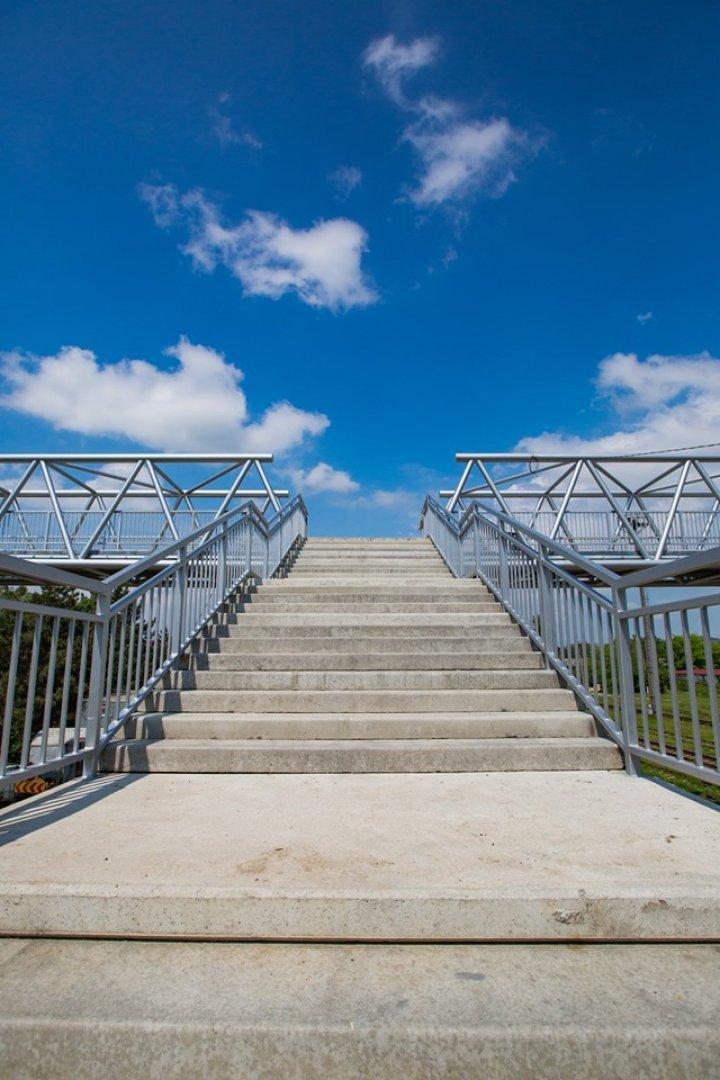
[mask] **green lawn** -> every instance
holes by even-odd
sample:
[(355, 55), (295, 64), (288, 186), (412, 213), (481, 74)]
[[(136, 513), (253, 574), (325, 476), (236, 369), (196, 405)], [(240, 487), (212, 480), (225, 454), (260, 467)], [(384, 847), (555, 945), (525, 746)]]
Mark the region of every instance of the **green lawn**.
[[(680, 789), (700, 796), (720, 805), (720, 786), (709, 784), (671, 769), (643, 762), (641, 773), (664, 781)], [(699, 683), (695, 688), (700, 744), (705, 764), (712, 768), (715, 763), (716, 749), (712, 726), (711, 705), (708, 687)], [(680, 740), (686, 761), (695, 763), (695, 746), (693, 729), (690, 690), (678, 689), (677, 700)], [(667, 691), (661, 695), (660, 706), (666, 751), (673, 756), (676, 752), (676, 735), (671, 693)], [(651, 749), (659, 749), (659, 717), (649, 713), (647, 720), (647, 740)], [(646, 745), (641, 706), (641, 697), (638, 693), (635, 697), (637, 708), (638, 738), (640, 745)]]

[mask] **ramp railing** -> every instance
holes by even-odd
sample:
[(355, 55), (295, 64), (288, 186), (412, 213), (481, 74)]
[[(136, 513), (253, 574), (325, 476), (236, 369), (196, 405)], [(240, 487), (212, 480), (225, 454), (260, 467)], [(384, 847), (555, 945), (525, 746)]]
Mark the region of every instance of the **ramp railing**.
[[(95, 772), (99, 753), (142, 701), (176, 666), (181, 654), (231, 595), (247, 581), (265, 579), (276, 573), (298, 541), (306, 535), (307, 512), (300, 495), (269, 519), (250, 504), (227, 513), (145, 559), (101, 581), (0, 554), (0, 578), (26, 587), (21, 596), (6, 588), (0, 600), (0, 700), (2, 727), (0, 734), (0, 792), (22, 780), (51, 773), (65, 774), (82, 766), (87, 776)], [(48, 585), (51, 603), (33, 603), (33, 588)], [(153, 575), (155, 565), (164, 565)]]
[[(477, 577), (483, 581), (543, 655), (546, 662), (575, 693), (582, 706), (594, 716), (604, 733), (622, 747), (628, 771), (636, 773), (639, 761), (646, 761), (720, 785), (720, 712), (718, 696), (720, 677), (720, 591), (665, 589), (668, 584), (698, 583), (705, 574), (715, 574), (720, 563), (720, 548), (620, 576), (492, 507), (474, 504), (458, 519), (429, 496), (423, 507), (421, 526), (456, 577)], [(594, 588), (581, 578), (602, 583)]]

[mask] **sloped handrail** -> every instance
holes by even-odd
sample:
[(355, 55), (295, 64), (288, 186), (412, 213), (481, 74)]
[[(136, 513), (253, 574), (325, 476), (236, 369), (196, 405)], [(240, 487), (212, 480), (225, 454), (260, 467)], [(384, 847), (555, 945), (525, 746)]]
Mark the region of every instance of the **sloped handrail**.
[[(422, 510), (421, 529), (433, 542), (455, 577), (478, 576), (505, 608), (607, 734), (623, 748), (627, 770), (635, 774), (642, 759), (720, 785), (720, 707), (718, 699), (719, 652), (710, 633), (720, 612), (720, 592), (650, 602), (643, 591), (635, 603), (631, 593), (675, 581), (683, 582), (720, 565), (720, 547), (621, 577), (493, 507), (473, 503), (458, 519), (429, 495)], [(568, 566), (601, 583), (599, 589), (584, 583)]]
[[(140, 703), (176, 667), (180, 655), (228, 599), (246, 580), (263, 580), (275, 573), (300, 537), (306, 536), (307, 510), (300, 495), (269, 519), (250, 504), (229, 512), (102, 582), (0, 554), (0, 575), (12, 581), (70, 587), (94, 598), (94, 612), (86, 600), (69, 608), (35, 604), (13, 599), (0, 600), (0, 612), (11, 612), (10, 641), (0, 739), (0, 788), (37, 775), (66, 771), (82, 763), (87, 776), (96, 770), (99, 753)], [(118, 590), (130, 589), (112, 601)], [(140, 575), (146, 580), (132, 585)], [(148, 577), (157, 564), (158, 572)]]

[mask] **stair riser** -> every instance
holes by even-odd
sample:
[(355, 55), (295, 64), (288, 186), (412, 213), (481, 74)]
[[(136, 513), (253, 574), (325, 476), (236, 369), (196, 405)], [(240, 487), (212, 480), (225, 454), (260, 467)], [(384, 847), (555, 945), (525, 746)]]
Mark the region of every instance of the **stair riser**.
[(477, 613), (449, 613), (439, 614), (425, 613), (421, 615), (399, 614), (394, 612), (365, 614), (334, 613), (325, 615), (307, 611), (291, 614), (284, 611), (272, 614), (247, 611), (238, 616), (237, 628), (241, 631), (264, 626), (271, 627), (294, 626), (299, 627), (328, 626), (361, 628), (375, 626), (391, 629), (402, 627), (423, 627), (428, 634), (438, 627), (446, 626), (453, 628), (456, 633), (462, 628), (479, 628), (511, 625), (509, 616), (501, 612)]
[(345, 653), (333, 654), (317, 652), (308, 654), (276, 652), (251, 657), (243, 653), (205, 654), (197, 653), (188, 658), (187, 665), (191, 670), (230, 671), (307, 671), (367, 671), (404, 670), (408, 671), (473, 670), (479, 671), (517, 669), (537, 670), (543, 667), (540, 654), (522, 651), (517, 653), (481, 653), (446, 655), (428, 654)]
[(420, 693), (428, 690), (540, 689), (558, 687), (557, 676), (548, 670), (519, 670), (459, 671), (281, 671), (241, 672), (235, 671), (179, 671), (181, 690), (245, 690), (317, 691), (356, 690), (410, 690)]
[(567, 711), (574, 707), (574, 698), (570, 691), (537, 689), (529, 690), (431, 690), (423, 692), (413, 691), (242, 691), (200, 690), (189, 691), (165, 690), (149, 696), (146, 706), (147, 711), (180, 712), (228, 712), (247, 713), (276, 712), (299, 713), (330, 712), (348, 713), (363, 712), (398, 713), (409, 712), (478, 712), (521, 711), (525, 712), (558, 710)]
[(623, 766), (616, 746), (584, 738), (579, 746), (564, 740), (540, 747), (513, 740), (509, 745), (455, 743), (438, 739), (430, 746), (413, 743), (389, 747), (350, 744), (326, 747), (308, 744), (279, 748), (269, 744), (243, 749), (225, 745), (184, 746), (181, 742), (138, 743), (116, 744), (103, 753), (100, 770), (119, 772), (236, 773), (382, 773), (562, 771), (590, 769), (616, 769)]
[(480, 649), (496, 642), (509, 643), (517, 640), (527, 647), (527, 639), (521, 638), (509, 621), (458, 627), (454, 622), (444, 625), (435, 623), (429, 626), (425, 621), (419, 626), (412, 619), (409, 625), (397, 625), (390, 622), (375, 624), (340, 623), (327, 620), (320, 624), (303, 625), (295, 623), (282, 626), (275, 624), (261, 625), (245, 622), (241, 625), (231, 623), (210, 628), (202, 637), (217, 640), (224, 650), (227, 641), (244, 642), (283, 642), (290, 639), (313, 641), (329, 641), (340, 640), (357, 643), (364, 640), (383, 641), (395, 641), (404, 649), (409, 642), (435, 640), (441, 650), (447, 642), (462, 640), (465, 648), (474, 646)]
[[(422, 586), (366, 585), (356, 586), (351, 584), (343, 586), (301, 585), (290, 579), (269, 581), (252, 593), (249, 600), (270, 599), (276, 603), (297, 602), (304, 599), (356, 602), (404, 602), (426, 602), (430, 601), (468, 603), (485, 602), (496, 603), (494, 597), (485, 589), (474, 587), (439, 588)], [(231, 606), (225, 605), (224, 610), (232, 610)], [(450, 585), (459, 584), (451, 581)]]
[(461, 637), (440, 635), (409, 638), (398, 635), (378, 635), (374, 637), (313, 635), (291, 636), (284, 632), (272, 636), (272, 651), (269, 647), (270, 635), (248, 634), (229, 637), (205, 636), (197, 640), (190, 658), (196, 654), (216, 656), (225, 655), (242, 655), (252, 659), (266, 658), (270, 651), (286, 654), (321, 653), (343, 654), (351, 656), (363, 654), (413, 654), (422, 663), (428, 659), (428, 653), (443, 661), (456, 655), (481, 655), (485, 652), (500, 651), (505, 655), (531, 652), (528, 640), (512, 633)]
[(393, 602), (371, 601), (341, 601), (337, 602), (311, 599), (279, 603), (272, 599), (263, 599), (249, 602), (239, 614), (271, 614), (286, 613), (290, 615), (313, 614), (391, 614), (413, 615), (434, 614), (499, 614), (503, 611), (498, 604), (477, 602), (460, 604), (449, 601), (397, 601)]
[(451, 594), (444, 590), (399, 590), (395, 592), (381, 591), (370, 593), (363, 590), (314, 589), (303, 592), (287, 592), (263, 588), (241, 603), (222, 609), (228, 611), (243, 611), (250, 605), (254, 608), (259, 605), (275, 605), (356, 604), (372, 605), (379, 604), (452, 604), (459, 608), (480, 606), (499, 609), (498, 603), (484, 591), (464, 590)]
[(467, 586), (450, 576), (444, 577), (436, 574), (422, 577), (416, 576), (364, 574), (339, 574), (335, 573), (322, 576), (315, 574), (296, 577), (294, 570), (292, 577), (285, 579), (275, 579), (260, 588), (272, 588), (280, 591), (286, 588), (289, 594), (296, 589), (322, 589), (335, 588), (353, 590), (363, 590), (373, 587), (381, 591), (403, 589), (437, 591), (445, 592), (445, 586), (449, 585), (448, 594), (475, 587), (475, 583), (469, 582)]
[(374, 739), (458, 739), (587, 738), (596, 735), (591, 717), (578, 713), (503, 715), (409, 716), (397, 715), (381, 716), (290, 716), (248, 717), (165, 714), (137, 714), (124, 725), (124, 738), (180, 740), (187, 739), (225, 740), (242, 739)]

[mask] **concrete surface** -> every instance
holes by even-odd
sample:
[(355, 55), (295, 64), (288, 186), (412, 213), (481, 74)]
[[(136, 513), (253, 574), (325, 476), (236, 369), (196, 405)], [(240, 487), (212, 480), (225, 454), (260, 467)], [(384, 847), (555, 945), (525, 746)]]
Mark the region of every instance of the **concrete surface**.
[(154, 739), (269, 739), (273, 738), (326, 739), (355, 738), (375, 739), (472, 738), (581, 738), (595, 735), (595, 724), (588, 713), (559, 711), (519, 713), (443, 713), (363, 714), (326, 713), (304, 714), (267, 713), (250, 714), (214, 713), (177, 714), (167, 713), (145, 713), (132, 716), (125, 725), (124, 733), (127, 738)]
[(716, 1080), (720, 1075), (720, 949), (713, 945), (614, 946), (359, 946), (95, 942), (0, 940), (0, 1038), (4, 1075), (13, 1080), (32, 1080), (46, 1074), (77, 1080), (106, 1080), (237, 1077), (258, 1080), (428, 1080), (432, 1078), (494, 1080)]
[(101, 757), (101, 771), (111, 772), (244, 773), (420, 773), (543, 770), (623, 769), (623, 759), (616, 744), (600, 738), (487, 738), (369, 739), (364, 736), (353, 739), (310, 739), (289, 738), (213, 740), (204, 735), (198, 738), (118, 741), (110, 745)]
[(152, 775), (104, 776), (87, 786), (72, 784), (0, 813), (0, 933), (219, 938), (433, 940), (720, 939), (720, 814), (652, 783), (611, 772), (354, 775)]

